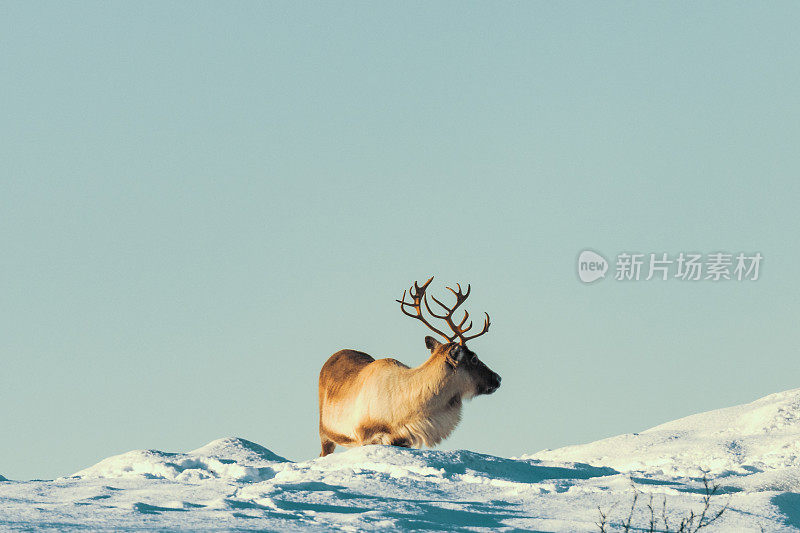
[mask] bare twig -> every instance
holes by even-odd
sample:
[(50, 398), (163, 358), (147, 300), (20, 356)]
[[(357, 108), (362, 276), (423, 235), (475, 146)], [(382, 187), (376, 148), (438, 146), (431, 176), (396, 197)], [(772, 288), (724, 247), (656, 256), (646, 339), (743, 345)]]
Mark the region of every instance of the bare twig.
[(621, 524), (623, 529), (624, 533), (629, 533), (631, 528), (632, 520), (639, 494), (638, 490), (634, 486), (634, 494), (629, 514), (626, 521)]
[(598, 527), (600, 533), (607, 533), (606, 527), (608, 524), (608, 517), (606, 513), (598, 506), (599, 517), (599, 521), (595, 523)]
[(689, 532), (694, 533), (703, 528), (713, 523), (722, 516), (724, 512), (728, 509), (730, 502), (730, 498), (720, 510), (712, 515), (709, 515), (710, 506), (712, 497), (718, 494), (720, 487), (717, 483), (710, 484), (707, 473), (703, 474), (704, 493), (703, 502), (704, 506), (698, 519), (696, 527)]
[(717, 521), (729, 509), (730, 499), (717, 511), (712, 511), (712, 499), (720, 494), (720, 485), (711, 482), (705, 473), (703, 479), (703, 508), (697, 513), (691, 509), (688, 515), (684, 516), (677, 525), (677, 529), (672, 529), (668, 518), (667, 499), (665, 495), (661, 503), (660, 519), (663, 524), (663, 530), (657, 529), (659, 520), (656, 514), (656, 507), (653, 494), (650, 494), (646, 508), (649, 513), (649, 522), (646, 526), (640, 527), (634, 524), (633, 519), (639, 497), (639, 492), (635, 485), (630, 509), (626, 518), (613, 527), (609, 517), (610, 511), (614, 506), (606, 513), (599, 507), (600, 520), (596, 523), (601, 533), (606, 533), (612, 529), (616, 529), (629, 533), (633, 530), (645, 530), (651, 533), (695, 533)]
[(656, 523), (655, 510), (653, 505), (654, 497), (652, 493), (649, 496), (649, 500), (647, 506), (647, 510), (648, 508), (650, 514), (649, 525), (648, 533), (655, 533)]

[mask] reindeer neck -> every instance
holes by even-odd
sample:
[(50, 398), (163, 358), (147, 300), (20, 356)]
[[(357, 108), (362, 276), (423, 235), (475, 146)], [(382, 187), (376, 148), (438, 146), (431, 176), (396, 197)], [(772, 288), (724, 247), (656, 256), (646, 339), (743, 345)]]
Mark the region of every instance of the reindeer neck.
[(406, 385), (408, 394), (412, 397), (417, 398), (420, 403), (429, 403), (440, 393), (450, 380), (452, 376), (452, 369), (443, 358), (432, 354), (424, 363), (417, 367), (410, 369)]

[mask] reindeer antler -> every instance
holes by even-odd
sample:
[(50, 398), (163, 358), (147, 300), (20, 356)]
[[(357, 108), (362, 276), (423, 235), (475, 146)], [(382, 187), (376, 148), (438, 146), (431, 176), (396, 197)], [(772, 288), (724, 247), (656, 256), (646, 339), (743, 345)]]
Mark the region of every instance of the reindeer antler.
[[(428, 303), (425, 291), (434, 278), (432, 276), (421, 288), (416, 281), (408, 291), (404, 291), (403, 300), (395, 300), (401, 304), (401, 310), (407, 315), (420, 320), (430, 329), (451, 342), (458, 338), (461, 345), (465, 345), (467, 341), (479, 337), (488, 331), (490, 324), (490, 319), (487, 312), (483, 329), (480, 333), (470, 336), (465, 335), (473, 326), (472, 320), (464, 329), (464, 325), (469, 317), (468, 311), (464, 310), (464, 316), (458, 325), (452, 319), (453, 314), (468, 297), (472, 288), (468, 284), (466, 294), (462, 292), (461, 285), (457, 283), (458, 291), (446, 286), (456, 297), (456, 302), (451, 308), (445, 305), (435, 297), (431, 296), (434, 302), (444, 309), (445, 313), (440, 315), (432, 311)], [(424, 318), (420, 304), (422, 301), (429, 314), (434, 317), (445, 320), (453, 333), (450, 337), (434, 327)], [(414, 301), (410, 303), (405, 301), (406, 292), (408, 292)], [(411, 306), (417, 313), (412, 314), (406, 310), (406, 306)]]
[[(402, 312), (408, 316), (415, 318), (421, 321), (430, 329), (447, 340), (452, 340), (447, 335), (435, 327), (426, 320), (422, 312), (420, 305), (425, 296), (425, 291), (432, 281), (434, 277), (430, 277), (420, 288), (419, 283), (415, 281), (413, 286), (408, 290), (404, 292), (402, 300), (396, 300), (401, 306)], [(408, 293), (414, 302), (405, 302), (406, 293)], [(417, 312), (413, 314), (406, 310), (406, 305), (411, 307)]]

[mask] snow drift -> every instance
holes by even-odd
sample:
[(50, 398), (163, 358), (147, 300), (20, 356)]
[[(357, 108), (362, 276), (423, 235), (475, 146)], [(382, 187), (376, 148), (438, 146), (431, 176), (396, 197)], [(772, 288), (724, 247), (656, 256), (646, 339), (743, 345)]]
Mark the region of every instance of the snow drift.
[(286, 463), (286, 459), (255, 443), (239, 438), (226, 438), (214, 441), (196, 450), (186, 453), (169, 453), (156, 450), (136, 450), (108, 458), (72, 476), (82, 478), (101, 478), (142, 477), (152, 479), (165, 479), (184, 482), (198, 481), (206, 479), (225, 479), (237, 482), (256, 482), (272, 478), (276, 474), (273, 466), (277, 463)]
[[(626, 434), (583, 445), (570, 446), (556, 450), (547, 450), (523, 457), (555, 460), (580, 461), (608, 466), (624, 472), (636, 471), (677, 476), (702, 476), (705, 471), (714, 476), (722, 476), (731, 474), (746, 475), (756, 472), (800, 466), (800, 388), (770, 395), (748, 404), (701, 413), (663, 424), (639, 433)], [(799, 484), (793, 489), (800, 490)]]
[[(70, 476), (51, 481), (5, 482), (0, 485), (0, 528), (52, 529), (62, 531), (85, 529), (141, 530), (154, 529), (185, 530), (216, 529), (302, 531), (353, 530), (382, 530), (487, 531), (520, 529), (546, 531), (597, 531), (598, 507), (609, 515), (607, 530), (614, 530), (628, 514), (634, 491), (665, 506), (670, 524), (703, 507), (702, 475), (707, 471), (722, 489), (711, 505), (714, 511), (729, 506), (721, 518), (708, 531), (800, 531), (800, 393), (799, 389), (769, 396), (748, 404), (687, 417), (641, 432), (511, 459), (465, 451), (412, 450), (385, 446), (369, 446), (306, 461), (292, 462), (247, 439), (224, 438), (184, 454), (142, 449), (113, 456)], [(633, 525), (647, 526), (648, 513), (641, 504), (633, 513)]]

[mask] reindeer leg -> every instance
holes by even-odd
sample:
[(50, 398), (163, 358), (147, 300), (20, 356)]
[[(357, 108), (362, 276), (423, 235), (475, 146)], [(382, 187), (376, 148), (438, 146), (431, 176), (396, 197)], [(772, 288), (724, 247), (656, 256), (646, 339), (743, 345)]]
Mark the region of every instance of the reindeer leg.
[(394, 438), (391, 442), (391, 445), (394, 446), (400, 447), (409, 448), (411, 447), (411, 443), (405, 438), (401, 437), (396, 437), (398, 438)]
[(332, 441), (322, 436), (321, 441), (321, 447), (322, 451), (321, 452), (320, 457), (324, 457), (330, 454), (335, 450), (336, 444)]
[(360, 425), (356, 430), (356, 435), (358, 439), (359, 445), (381, 444), (386, 445), (391, 443), (390, 428), (384, 424), (380, 423), (369, 423)]

